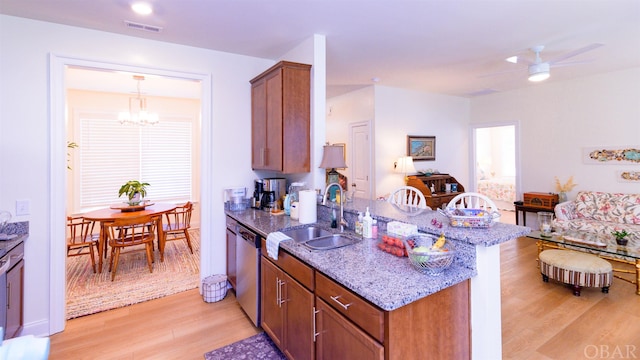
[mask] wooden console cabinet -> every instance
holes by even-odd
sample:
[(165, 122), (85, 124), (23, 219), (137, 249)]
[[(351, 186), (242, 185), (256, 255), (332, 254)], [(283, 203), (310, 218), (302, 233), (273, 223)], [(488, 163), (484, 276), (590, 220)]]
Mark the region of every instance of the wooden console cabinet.
[(282, 61), (250, 81), (252, 88), (252, 170), (270, 170), (285, 173), (301, 173), (310, 171), (310, 71), (311, 65)]
[[(428, 176), (423, 175), (409, 176), (408, 177), (407, 185), (415, 187), (423, 193), (427, 201), (427, 206), (433, 209), (441, 208), (442, 206), (447, 204), (457, 195), (465, 192), (463, 185), (457, 181), (454, 177), (447, 174), (435, 174)], [(446, 193), (444, 189), (446, 183), (453, 184), (457, 184), (457, 192)], [(433, 194), (430, 189), (433, 184), (435, 191)]]

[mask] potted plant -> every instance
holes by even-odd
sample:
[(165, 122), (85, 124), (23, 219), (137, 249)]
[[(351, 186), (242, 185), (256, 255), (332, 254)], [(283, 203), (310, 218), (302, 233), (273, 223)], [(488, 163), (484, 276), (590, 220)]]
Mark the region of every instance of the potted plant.
[(129, 205), (139, 205), (142, 200), (146, 195), (146, 186), (150, 186), (150, 184), (145, 182), (141, 182), (136, 180), (131, 180), (120, 187), (119, 192), (119, 198), (125, 193), (128, 197), (128, 201)]
[(614, 235), (616, 239), (616, 243), (619, 245), (623, 246), (627, 245), (628, 241), (625, 237), (630, 234), (625, 230), (624, 229), (622, 230), (616, 230), (612, 232), (612, 235)]

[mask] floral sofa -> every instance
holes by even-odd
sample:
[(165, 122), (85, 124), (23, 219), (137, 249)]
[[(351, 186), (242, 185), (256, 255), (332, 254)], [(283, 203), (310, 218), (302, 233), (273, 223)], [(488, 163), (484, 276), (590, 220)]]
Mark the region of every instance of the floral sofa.
[(628, 239), (640, 243), (640, 194), (629, 194), (586, 191), (581, 191), (577, 195), (575, 200), (557, 204), (554, 210), (556, 217), (554, 224), (557, 229), (586, 231), (610, 235), (613, 230), (626, 230), (629, 234)]

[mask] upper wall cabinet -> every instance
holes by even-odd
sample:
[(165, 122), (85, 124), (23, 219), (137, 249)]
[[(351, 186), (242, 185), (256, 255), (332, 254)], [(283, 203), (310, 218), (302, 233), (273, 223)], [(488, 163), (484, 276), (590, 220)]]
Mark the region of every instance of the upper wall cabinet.
[(252, 170), (271, 170), (286, 173), (301, 173), (310, 171), (310, 73), (311, 65), (282, 61), (250, 81), (252, 85)]

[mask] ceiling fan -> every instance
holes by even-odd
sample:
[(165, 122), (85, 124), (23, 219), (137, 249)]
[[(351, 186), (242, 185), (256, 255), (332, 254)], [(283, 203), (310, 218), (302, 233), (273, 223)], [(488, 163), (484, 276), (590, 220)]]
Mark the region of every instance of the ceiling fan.
[[(506, 59), (506, 61), (513, 63), (523, 63), (527, 65), (528, 71), (528, 81), (537, 82), (545, 80), (550, 77), (550, 69), (553, 67), (557, 67), (581, 64), (589, 62), (590, 61), (583, 61), (563, 62), (568, 59), (603, 46), (603, 44), (595, 43), (567, 53), (548, 61), (542, 61), (540, 54), (543, 50), (545, 46), (541, 45), (535, 46), (530, 49), (535, 55), (535, 59), (532, 61), (523, 57), (517, 56), (513, 56)], [(491, 76), (508, 72), (521, 71), (519, 70), (511, 70), (503, 72), (490, 74), (484, 76)]]

